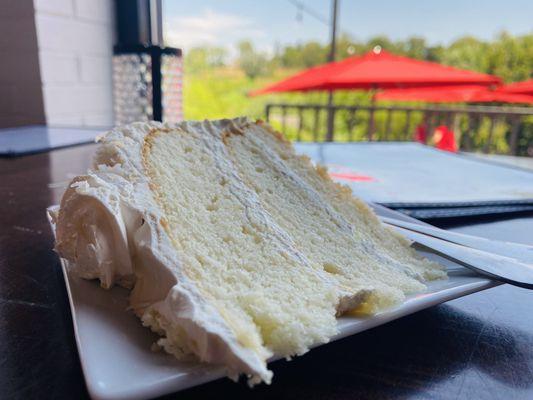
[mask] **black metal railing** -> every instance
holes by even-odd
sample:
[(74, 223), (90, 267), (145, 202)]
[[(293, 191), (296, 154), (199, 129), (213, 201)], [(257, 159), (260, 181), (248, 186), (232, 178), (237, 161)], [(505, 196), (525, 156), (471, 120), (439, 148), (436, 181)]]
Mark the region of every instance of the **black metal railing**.
[[(412, 140), (414, 131), (419, 124), (424, 123), (427, 132), (431, 132), (439, 125), (446, 125), (456, 133), (461, 150), (468, 151), (495, 152), (513, 154), (522, 154), (533, 146), (533, 107), (465, 106), (428, 106), (424, 107), (396, 106), (329, 106), (318, 104), (267, 104), (265, 111), (266, 120), (292, 140), (303, 141), (335, 141)], [(327, 136), (327, 122), (330, 112), (332, 116), (334, 126), (333, 135)]]

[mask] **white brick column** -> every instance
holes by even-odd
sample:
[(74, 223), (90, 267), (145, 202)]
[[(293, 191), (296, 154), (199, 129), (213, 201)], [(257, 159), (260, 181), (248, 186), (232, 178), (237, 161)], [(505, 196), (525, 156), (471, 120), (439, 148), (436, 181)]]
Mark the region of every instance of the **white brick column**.
[(45, 114), (47, 123), (51, 125), (108, 126), (113, 124), (112, 79), (112, 50), (114, 33), (113, 0), (34, 0), (35, 20)]

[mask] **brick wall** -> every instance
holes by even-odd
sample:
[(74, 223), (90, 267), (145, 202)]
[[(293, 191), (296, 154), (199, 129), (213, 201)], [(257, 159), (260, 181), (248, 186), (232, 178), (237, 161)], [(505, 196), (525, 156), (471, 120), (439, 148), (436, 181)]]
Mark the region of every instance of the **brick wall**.
[(107, 126), (113, 124), (112, 83), (112, 50), (114, 30), (113, 5), (112, 0), (34, 0), (34, 13), (38, 47), (38, 54), (46, 120), (49, 125)]

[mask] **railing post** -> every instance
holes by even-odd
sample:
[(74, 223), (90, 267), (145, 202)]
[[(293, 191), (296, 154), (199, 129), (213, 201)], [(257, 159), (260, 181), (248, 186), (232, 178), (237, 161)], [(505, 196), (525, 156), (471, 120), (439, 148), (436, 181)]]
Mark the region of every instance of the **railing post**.
[(521, 117), (519, 116), (514, 116), (512, 120), (511, 133), (510, 138), (510, 142), (509, 146), (511, 155), (517, 155), (518, 139), (520, 130), (521, 122)]
[(453, 124), (452, 122), (453, 127), (453, 131), (455, 132), (459, 132), (460, 130), (460, 114), (456, 113), (454, 114), (453, 115)]
[(350, 109), (348, 127), (349, 141), (352, 142), (353, 140), (353, 129), (355, 125), (355, 114), (357, 109), (356, 108), (352, 108)]
[(448, 112), (446, 116), (446, 126), (450, 129), (452, 129), (452, 125), (453, 117), (454, 114), (452, 112)]
[(320, 113), (320, 109), (318, 106), (314, 108), (314, 115), (313, 134), (313, 141), (316, 142), (317, 142), (318, 135), (319, 119)]
[(404, 137), (408, 138), (407, 139), (408, 141), (411, 137), (411, 119), (412, 111), (407, 109), (406, 114), (405, 131)]
[(265, 116), (267, 124), (270, 120), (270, 116), (271, 108), (272, 106), (269, 104), (267, 104), (265, 109), (265, 113), (266, 114)]
[(327, 126), (326, 141), (331, 143), (334, 139), (334, 128), (335, 122), (336, 108), (329, 102), (328, 101), (327, 110)]
[(288, 106), (284, 105), (282, 107), (282, 133), (286, 136), (287, 136), (286, 127), (286, 119), (287, 107)]
[[(390, 134), (392, 115), (392, 110), (390, 109), (388, 109), (386, 120), (386, 124), (384, 138), (383, 138), (385, 141), (388, 140), (389, 134)], [(380, 139), (381, 141), (381, 138)]]
[[(455, 138), (456, 141), (458, 137), (462, 137), (462, 133), (460, 129), (460, 115), (457, 113), (452, 113), (451, 116), (450, 128), (454, 134)], [(461, 143), (459, 141), (459, 151), (460, 149), (460, 145)]]
[(425, 116), (426, 124), (426, 129), (427, 139), (429, 139), (433, 133), (434, 125), (434, 113), (432, 112), (427, 112), (423, 115)]
[(468, 122), (468, 128), (467, 133), (464, 139), (462, 142), (466, 151), (471, 151), (473, 147), (473, 141), (472, 137), (476, 132), (478, 125), (479, 127), (480, 116), (477, 114), (467, 114)]
[(369, 118), (367, 134), (368, 141), (373, 141), (374, 125), (375, 121), (374, 114), (374, 109), (375, 111), (374, 105), (371, 105), (370, 109), (369, 110)]
[(299, 117), (298, 124), (297, 137), (297, 141), (301, 141), (301, 132), (303, 128), (303, 112), (302, 107), (298, 107), (298, 119)]
[(491, 114), (489, 117), (490, 118), (490, 122), (489, 135), (485, 144), (483, 147), (483, 153), (487, 154), (490, 150), (493, 138), (494, 130), (496, 122), (495, 119), (497, 118)]

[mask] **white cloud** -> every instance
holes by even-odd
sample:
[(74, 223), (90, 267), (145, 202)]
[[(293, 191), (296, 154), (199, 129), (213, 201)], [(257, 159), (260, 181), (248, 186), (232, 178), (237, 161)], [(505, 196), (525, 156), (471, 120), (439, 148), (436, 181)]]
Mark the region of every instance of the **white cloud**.
[(169, 18), (165, 23), (165, 41), (168, 45), (185, 49), (201, 45), (220, 46), (225, 47), (231, 50), (236, 42), (246, 39), (254, 40), (265, 36), (264, 32), (256, 27), (254, 21), (244, 16), (216, 12), (210, 9), (206, 9), (199, 15), (184, 16)]

